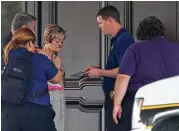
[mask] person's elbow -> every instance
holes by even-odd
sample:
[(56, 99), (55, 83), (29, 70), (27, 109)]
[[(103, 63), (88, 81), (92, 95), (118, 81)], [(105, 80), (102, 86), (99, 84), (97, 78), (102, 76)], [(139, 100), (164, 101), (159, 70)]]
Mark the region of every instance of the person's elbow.
[(56, 75), (53, 79), (49, 80), (51, 83), (56, 84), (61, 83), (63, 80), (63, 73), (64, 75), (63, 71), (59, 70)]
[(117, 76), (116, 81), (123, 82), (129, 82), (129, 81), (131, 77), (131, 76), (123, 74), (117, 74)]

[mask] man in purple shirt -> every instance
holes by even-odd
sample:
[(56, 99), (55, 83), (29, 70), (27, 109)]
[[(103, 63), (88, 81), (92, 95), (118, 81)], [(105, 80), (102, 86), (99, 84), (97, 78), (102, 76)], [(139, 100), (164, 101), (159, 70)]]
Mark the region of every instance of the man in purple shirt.
[[(131, 127), (131, 119), (133, 103), (134, 98), (135, 94), (139, 88), (147, 84), (166, 78), (174, 76), (179, 75), (179, 54), (178, 56), (179, 48), (179, 44), (170, 42), (164, 37), (165, 28), (160, 20), (153, 16), (150, 16), (141, 21), (138, 27), (137, 32), (137, 38), (142, 41), (134, 44), (129, 47), (125, 53), (121, 62), (119, 73), (116, 80), (115, 86), (114, 101), (113, 118), (116, 124), (118, 122), (118, 117), (120, 124), (125, 123), (125, 121), (128, 121), (130, 125), (128, 130), (124, 131), (129, 131)], [(125, 116), (123, 114), (129, 114)]]

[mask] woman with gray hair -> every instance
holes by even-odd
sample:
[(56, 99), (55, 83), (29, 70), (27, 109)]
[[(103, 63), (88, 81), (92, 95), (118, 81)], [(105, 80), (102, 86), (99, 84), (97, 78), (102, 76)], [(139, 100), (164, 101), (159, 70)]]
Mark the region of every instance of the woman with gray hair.
[[(66, 37), (66, 31), (61, 27), (57, 25), (49, 24), (47, 25), (46, 26), (44, 32), (44, 48), (39, 52), (45, 55), (51, 60), (55, 57), (59, 57), (61, 60), (61, 61), (58, 66), (60, 71), (61, 70), (64, 71), (63, 65), (62, 63), (62, 59), (58, 54), (63, 46), (64, 45), (64, 41)], [(53, 108), (56, 114), (54, 120), (57, 131), (65, 131), (67, 130), (66, 123), (66, 108), (64, 92), (64, 85), (63, 83), (55, 84), (48, 82), (48, 87), (50, 96), (50, 100)]]

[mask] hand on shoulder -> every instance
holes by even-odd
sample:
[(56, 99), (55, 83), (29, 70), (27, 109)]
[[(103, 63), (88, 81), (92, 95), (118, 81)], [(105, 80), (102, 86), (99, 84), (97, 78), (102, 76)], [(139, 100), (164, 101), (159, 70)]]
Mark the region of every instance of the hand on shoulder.
[(57, 67), (55, 68), (61, 69), (59, 70), (63, 70), (62, 67), (62, 58), (59, 56), (53, 56), (52, 59), (53, 64)]

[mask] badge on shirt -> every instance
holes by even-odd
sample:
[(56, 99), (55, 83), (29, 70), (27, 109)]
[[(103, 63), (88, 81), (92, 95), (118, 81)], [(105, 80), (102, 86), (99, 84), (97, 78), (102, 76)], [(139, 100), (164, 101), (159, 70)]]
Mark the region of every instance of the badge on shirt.
[(113, 44), (110, 49), (111, 52), (113, 49)]

